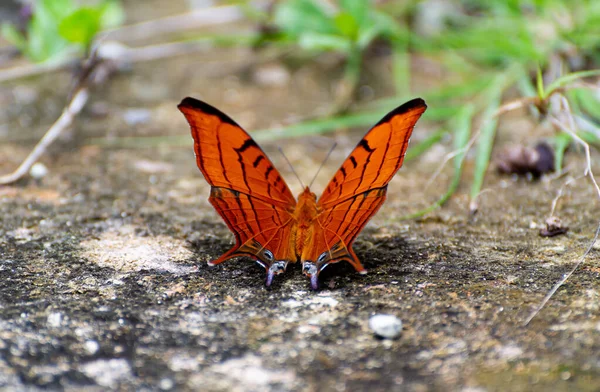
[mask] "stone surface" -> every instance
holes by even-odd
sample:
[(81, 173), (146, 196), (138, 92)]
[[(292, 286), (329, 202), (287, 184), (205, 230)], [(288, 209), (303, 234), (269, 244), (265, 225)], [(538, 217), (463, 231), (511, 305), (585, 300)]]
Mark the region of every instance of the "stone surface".
[[(389, 186), (387, 201), (353, 246), (369, 273), (362, 277), (344, 262), (326, 268), (320, 279), (321, 291), (312, 292), (298, 265), (290, 265), (269, 290), (264, 287), (265, 270), (249, 259), (232, 260), (212, 268), (206, 265), (231, 247), (232, 236), (208, 203), (209, 188), (196, 168), (188, 127), (175, 105), (188, 94), (209, 101), (252, 130), (282, 123), (290, 116), (315, 113), (334, 100), (328, 87), (336, 75), (318, 65), (293, 73), (294, 89), (257, 87), (233, 72), (248, 61), (248, 52), (213, 49), (206, 52), (148, 63), (136, 63), (130, 73), (119, 75), (94, 93), (92, 100), (104, 101), (115, 111), (105, 116), (82, 115), (75, 124), (73, 137), (56, 142), (42, 159), (49, 171), (43, 178), (0, 187), (0, 390), (65, 390), (242, 390), (246, 386), (262, 391), (423, 390), (596, 390), (600, 382), (600, 333), (598, 248), (526, 328), (522, 323), (556, 281), (571, 268), (590, 243), (599, 217), (594, 192), (584, 178), (571, 184), (555, 213), (569, 223), (570, 231), (564, 236), (543, 239), (531, 222), (544, 222), (564, 177), (531, 182), (489, 174), (476, 217), (468, 217), (468, 183), (445, 206), (417, 220), (399, 219), (436, 201), (449, 185), (452, 167), (445, 168), (432, 187), (428, 182), (449, 146), (439, 145), (438, 160), (407, 162)], [(22, 84), (37, 92), (35, 102), (2, 113), (6, 127), (26, 133), (29, 141), (0, 141), (0, 171), (5, 174), (16, 167), (59, 114), (72, 76), (65, 72), (4, 85), (7, 90)], [(329, 138), (312, 136), (291, 141), (260, 142), (297, 195), (301, 188), (276, 149), (281, 145), (304, 182), (309, 182), (335, 139), (339, 144), (314, 183), (317, 194), (367, 128)], [(372, 314), (392, 314), (404, 321), (402, 333), (397, 339), (377, 339), (367, 325)], [(522, 137), (522, 129), (535, 129), (524, 114), (502, 119), (499, 134), (503, 140)], [(128, 127), (119, 115), (119, 105), (149, 109), (151, 121)], [(386, 72), (369, 72), (376, 96), (391, 94)], [(145, 136), (132, 145), (101, 146), (94, 140), (120, 141), (120, 137)], [(424, 116), (412, 140), (421, 140), (434, 127)], [(574, 152), (566, 157), (573, 173), (584, 168), (582, 157)], [(383, 58), (368, 64), (375, 69), (390, 69)], [(159, 145), (141, 144), (148, 136), (160, 136)], [(469, 160), (464, 178), (468, 181), (472, 164)], [(415, 86), (425, 76), (415, 73)]]

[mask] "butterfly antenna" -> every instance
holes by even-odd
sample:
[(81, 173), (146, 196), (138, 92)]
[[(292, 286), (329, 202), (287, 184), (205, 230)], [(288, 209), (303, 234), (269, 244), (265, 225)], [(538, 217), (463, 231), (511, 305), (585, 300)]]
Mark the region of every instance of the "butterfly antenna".
[(334, 143), (327, 154), (313, 178), (309, 185), (309, 188), (313, 186), (312, 185), (316, 179), (320, 171), (328, 160), (331, 154), (337, 145), (337, 143)]
[(281, 147), (278, 147), (278, 149), (281, 154), (284, 158), (288, 164), (291, 170), (296, 177), (297, 179), (300, 183), (303, 189), (305, 186), (295, 170), (293, 166), (287, 157), (284, 153)]

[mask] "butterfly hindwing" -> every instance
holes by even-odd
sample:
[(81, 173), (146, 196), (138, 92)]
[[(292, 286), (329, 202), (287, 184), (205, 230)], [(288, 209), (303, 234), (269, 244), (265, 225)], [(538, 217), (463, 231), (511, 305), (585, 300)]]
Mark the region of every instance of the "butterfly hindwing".
[(249, 256), (254, 258), (267, 269), (277, 260), (289, 260), (293, 258), (289, 241), (292, 222), (290, 213), (260, 199), (230, 189), (213, 187), (209, 200), (215, 209), (223, 219), (229, 228), (234, 234), (236, 242), (233, 248), (218, 259), (210, 263), (214, 265), (231, 258), (241, 256)]

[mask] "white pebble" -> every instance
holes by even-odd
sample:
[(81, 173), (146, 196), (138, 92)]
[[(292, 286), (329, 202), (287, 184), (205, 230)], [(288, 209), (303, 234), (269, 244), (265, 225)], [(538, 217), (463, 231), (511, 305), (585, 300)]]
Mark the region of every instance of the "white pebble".
[(173, 380), (168, 378), (164, 378), (160, 380), (159, 384), (159, 388), (162, 390), (172, 390), (175, 385), (175, 384)]
[(87, 353), (91, 355), (93, 355), (97, 353), (100, 347), (99, 343), (97, 341), (93, 340), (87, 340), (84, 344), (84, 348)]
[(260, 67), (256, 69), (254, 75), (254, 79), (257, 84), (263, 85), (267, 87), (283, 87), (287, 86), (291, 77), (289, 72), (284, 66), (277, 64), (265, 64)]
[(44, 177), (48, 174), (48, 170), (46, 166), (42, 163), (39, 163), (39, 162), (34, 164), (31, 168), (29, 173), (31, 177), (37, 180), (38, 180)]
[(57, 328), (61, 326), (62, 320), (62, 314), (58, 312), (53, 312), (48, 315), (47, 320), (48, 325), (51, 327)]
[(372, 316), (369, 320), (369, 326), (373, 331), (377, 335), (383, 338), (391, 339), (395, 338), (401, 334), (402, 328), (402, 322), (398, 317), (391, 315), (379, 314)]

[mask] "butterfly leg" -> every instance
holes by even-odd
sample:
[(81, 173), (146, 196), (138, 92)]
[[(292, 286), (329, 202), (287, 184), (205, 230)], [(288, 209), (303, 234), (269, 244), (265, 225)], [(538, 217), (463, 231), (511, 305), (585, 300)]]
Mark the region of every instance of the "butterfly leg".
[(267, 273), (266, 286), (270, 286), (275, 275), (278, 275), (284, 272), (285, 272), (287, 265), (288, 262), (284, 260), (280, 260), (275, 262), (268, 268)]
[(349, 256), (349, 257), (343, 259), (349, 262), (355, 269), (358, 273), (362, 275), (367, 274), (367, 271), (362, 264), (356, 255), (351, 246), (347, 248), (347, 249)]
[(214, 266), (219, 264), (229, 259), (240, 256), (237, 252), (239, 248), (236, 243), (236, 245), (220, 257), (218, 259), (214, 260), (208, 261), (208, 265), (210, 266)]

